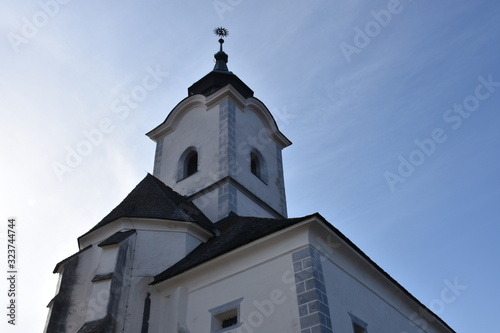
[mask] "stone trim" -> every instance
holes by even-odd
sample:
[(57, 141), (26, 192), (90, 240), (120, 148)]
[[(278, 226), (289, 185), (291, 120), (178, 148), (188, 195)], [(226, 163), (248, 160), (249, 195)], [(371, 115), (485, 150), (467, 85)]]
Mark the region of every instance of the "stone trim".
[(219, 220), (226, 217), (231, 212), (237, 213), (237, 192), (235, 187), (231, 184), (226, 183), (218, 188), (218, 208)]
[(293, 265), (296, 287), (301, 333), (333, 333), (327, 295), (322, 268), (320, 254), (311, 247), (307, 247), (292, 254)]
[(219, 126), (220, 130), (219, 139), (219, 172), (223, 175), (235, 176), (235, 174), (239, 168), (236, 158), (237, 154), (236, 143), (236, 106), (229, 98), (219, 105)]
[(231, 100), (227, 99), (219, 104), (219, 166), (218, 170), (220, 175), (231, 175), (236, 170), (235, 166), (236, 162), (236, 108), (234, 104)]
[(277, 185), (280, 192), (280, 204), (279, 209), (281, 214), (286, 218), (287, 218), (287, 213), (286, 196), (284, 182), (283, 162), (282, 159), (282, 151), (281, 147), (277, 144), (276, 145), (277, 168), (278, 175), (277, 176)]
[[(225, 176), (227, 175), (231, 176), (235, 172), (237, 163), (236, 158), (236, 106), (230, 99), (226, 99), (219, 104), (219, 164), (218, 169), (219, 175)], [(225, 184), (218, 188), (218, 213), (219, 219), (226, 217), (231, 211), (237, 214), (237, 201), (236, 188), (230, 184)]]
[(154, 166), (153, 175), (158, 178), (160, 177), (161, 168), (161, 164), (163, 151), (163, 144), (164, 138), (162, 138), (157, 141), (155, 153), (154, 162)]

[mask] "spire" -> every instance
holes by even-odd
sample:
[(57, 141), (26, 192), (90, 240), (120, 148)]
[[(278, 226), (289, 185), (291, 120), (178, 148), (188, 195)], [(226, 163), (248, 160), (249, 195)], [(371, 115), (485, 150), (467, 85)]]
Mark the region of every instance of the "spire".
[(227, 64), (228, 60), (228, 55), (223, 50), (224, 37), (228, 37), (229, 33), (227, 29), (222, 27), (218, 27), (213, 30), (214, 34), (219, 37), (220, 50), (214, 55), (215, 65), (212, 71), (196, 82), (192, 86), (188, 88), (188, 97), (197, 94), (201, 94), (207, 96), (215, 92), (228, 84), (230, 84), (245, 98), (253, 97), (253, 91), (242, 81), (234, 74), (228, 70)]
[(214, 29), (214, 34), (220, 37), (219, 42), (220, 46), (220, 50), (214, 55), (214, 59), (216, 63), (213, 70), (216, 71), (222, 71), (227, 72), (229, 71), (227, 65), (228, 59), (228, 55), (223, 51), (223, 47), (224, 39), (221, 37), (226, 37), (230, 34), (226, 28), (219, 27)]

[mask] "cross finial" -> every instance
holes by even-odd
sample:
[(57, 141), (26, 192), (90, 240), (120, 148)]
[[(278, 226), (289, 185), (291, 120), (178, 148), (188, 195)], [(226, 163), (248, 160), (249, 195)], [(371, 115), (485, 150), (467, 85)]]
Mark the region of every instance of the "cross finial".
[(221, 27), (218, 27), (214, 29), (214, 34), (220, 37), (227, 37), (229, 35), (229, 31), (225, 28)]
[(229, 35), (229, 31), (225, 28), (221, 27), (218, 27), (214, 29), (214, 34), (222, 38), (219, 39), (220, 47), (220, 51), (222, 51), (222, 45), (224, 42), (224, 41), (223, 37), (227, 37)]
[(223, 37), (227, 37), (229, 35), (229, 31), (225, 28), (221, 27), (218, 27), (213, 30), (214, 34), (220, 37), (219, 41), (220, 45), (220, 50), (214, 56), (216, 64), (215, 63), (214, 71), (217, 71), (228, 72), (227, 64), (228, 60), (228, 56), (223, 50), (223, 45), (224, 41)]

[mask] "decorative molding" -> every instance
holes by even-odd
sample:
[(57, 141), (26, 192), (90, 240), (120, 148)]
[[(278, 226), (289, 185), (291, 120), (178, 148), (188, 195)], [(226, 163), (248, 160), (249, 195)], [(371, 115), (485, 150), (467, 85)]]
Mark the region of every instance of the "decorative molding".
[(161, 164), (163, 152), (163, 145), (164, 139), (162, 136), (156, 143), (156, 147), (154, 160), (154, 164), (153, 175), (158, 178), (160, 177), (161, 168)]
[(285, 193), (284, 178), (283, 168), (282, 155), (282, 149), (277, 143), (276, 146), (277, 169), (278, 176), (277, 174), (277, 184), (280, 194), (280, 212), (286, 219), (287, 215), (286, 192)]
[(149, 138), (156, 142), (161, 138), (170, 133), (174, 131), (177, 125), (184, 115), (186, 113), (195, 107), (199, 107), (206, 108), (206, 100), (205, 96), (201, 95), (193, 95), (182, 100), (169, 114), (163, 123), (159, 125), (155, 128), (146, 134)]
[(298, 305), (301, 333), (333, 333), (328, 302), (321, 261), (320, 254), (311, 247), (307, 247), (296, 252), (292, 253), (293, 265)]

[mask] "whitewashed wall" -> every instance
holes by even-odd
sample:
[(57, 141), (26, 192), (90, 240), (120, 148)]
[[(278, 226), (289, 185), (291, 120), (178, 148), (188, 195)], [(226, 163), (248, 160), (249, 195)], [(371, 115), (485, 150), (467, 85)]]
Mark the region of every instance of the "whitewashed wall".
[[(184, 195), (196, 194), (194, 203), (214, 222), (226, 216), (231, 211), (244, 215), (286, 217), (286, 206), (283, 179), (283, 170), (280, 150), (290, 144), (277, 128), (271, 114), (261, 102), (253, 98), (244, 99), (230, 84), (210, 96), (195, 95), (187, 98), (174, 108), (164, 123), (160, 125), (148, 134), (157, 144), (157, 149), (154, 168), (156, 176), (176, 191)], [(188, 147), (194, 147), (198, 154), (198, 171), (187, 178), (179, 177), (179, 160)], [(253, 174), (250, 169), (250, 151), (255, 148), (261, 155), (266, 175), (264, 181)], [(223, 184), (218, 183), (214, 189), (208, 187), (229, 176), (247, 190), (239, 192), (237, 196), (234, 192), (238, 185), (227, 181)], [(231, 190), (229, 198), (223, 195)], [(221, 188), (229, 185), (229, 189)], [(265, 208), (267, 204), (271, 209)]]
[[(368, 262), (320, 221), (313, 219), (222, 256), (180, 275), (154, 286), (155, 294), (151, 320), (150, 332), (176, 332), (180, 326), (186, 332), (210, 332), (211, 316), (210, 310), (232, 301), (241, 299), (240, 308), (239, 327), (226, 331), (231, 333), (264, 332), (303, 332), (306, 315), (299, 308), (305, 304), (301, 300), (298, 276), (303, 273), (296, 267), (297, 255), (306, 250), (317, 254), (325, 284), (328, 309), (327, 315), (331, 321), (331, 327), (322, 332), (353, 332), (352, 315), (366, 323), (368, 332), (421, 333), (420, 328), (415, 325), (412, 315), (420, 310), (420, 305), (389, 280), (386, 276)], [(451, 332), (435, 318), (425, 328), (428, 333)]]

